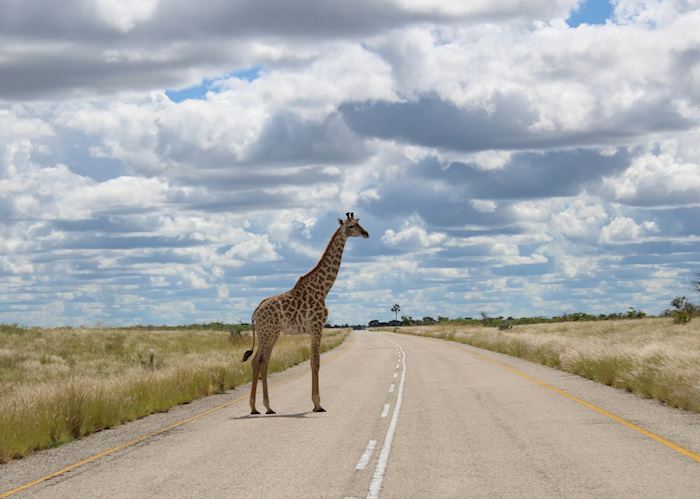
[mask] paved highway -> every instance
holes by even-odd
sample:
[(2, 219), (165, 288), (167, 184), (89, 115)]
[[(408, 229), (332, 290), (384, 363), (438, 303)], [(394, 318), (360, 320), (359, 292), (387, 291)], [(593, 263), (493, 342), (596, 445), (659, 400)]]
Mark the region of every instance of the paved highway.
[[(107, 445), (98, 434), (75, 443), (77, 455), (60, 448), (0, 467), (0, 492), (38, 478), (38, 482), (12, 496), (57, 498), (94, 497), (198, 497), (327, 498), (537, 497), (699, 497), (700, 476), (700, 417), (542, 366), (450, 342), (388, 333), (355, 332), (342, 347), (321, 356), (321, 400), (328, 413), (311, 413), (309, 363), (276, 376), (271, 385), (271, 404), (277, 415), (248, 416), (247, 386), (222, 396), (235, 402), (114, 452), (108, 448), (128, 439), (115, 430), (115, 441)], [(205, 401), (162, 415), (127, 425), (132, 433), (152, 431), (154, 424), (172, 424), (166, 418), (192, 416), (185, 411), (203, 411)], [(45, 481), (41, 477), (101, 450), (108, 453)]]

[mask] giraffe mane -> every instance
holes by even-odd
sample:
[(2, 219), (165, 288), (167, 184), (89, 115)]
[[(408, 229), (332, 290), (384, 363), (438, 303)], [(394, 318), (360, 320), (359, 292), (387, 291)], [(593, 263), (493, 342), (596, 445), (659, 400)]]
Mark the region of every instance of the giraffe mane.
[(340, 228), (338, 228), (330, 239), (319, 260), (317, 263), (310, 271), (303, 275), (298, 279), (298, 283), (302, 282), (306, 278), (310, 277), (316, 273), (322, 266), (323, 256), (326, 255), (335, 239), (338, 235)]

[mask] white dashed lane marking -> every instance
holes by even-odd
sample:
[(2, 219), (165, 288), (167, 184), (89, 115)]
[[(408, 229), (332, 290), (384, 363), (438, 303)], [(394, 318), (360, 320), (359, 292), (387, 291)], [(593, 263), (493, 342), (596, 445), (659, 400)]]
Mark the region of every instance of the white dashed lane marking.
[(395, 387), (395, 384), (391, 384), (389, 389), (389, 393), (395, 392), (394, 391)]
[(382, 412), (380, 417), (383, 418), (384, 418), (387, 416), (390, 409), (390, 404), (385, 404)]
[[(401, 376), (397, 393), (396, 400), (385, 439), (379, 454), (376, 467), (368, 489), (367, 499), (377, 499), (379, 495), (388, 462), (394, 435), (396, 430), (401, 407), (406, 376), (406, 355), (402, 348), (392, 341), (398, 347), (400, 354), (400, 362), (402, 366)], [(398, 372), (394, 373), (395, 378), (398, 376)], [(388, 414), (388, 403), (385, 407)]]
[(355, 468), (357, 470), (363, 470), (368, 464), (374, 449), (376, 445), (376, 440), (369, 440), (369, 441), (365, 450), (357, 464)]

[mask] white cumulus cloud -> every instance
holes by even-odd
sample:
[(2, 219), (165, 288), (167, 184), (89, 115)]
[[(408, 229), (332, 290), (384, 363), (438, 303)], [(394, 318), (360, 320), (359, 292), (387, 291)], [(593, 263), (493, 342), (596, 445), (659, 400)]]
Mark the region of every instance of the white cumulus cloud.
[(601, 229), (599, 240), (603, 243), (609, 244), (639, 241), (642, 238), (657, 232), (658, 228), (653, 221), (645, 221), (640, 224), (636, 223), (632, 218), (621, 216), (615, 218), (607, 225)]
[(607, 178), (605, 184), (608, 190), (612, 193), (613, 199), (621, 203), (642, 206), (667, 206), (700, 204), (700, 163), (687, 161), (678, 162), (671, 154), (645, 154), (636, 158), (630, 166), (619, 176)]

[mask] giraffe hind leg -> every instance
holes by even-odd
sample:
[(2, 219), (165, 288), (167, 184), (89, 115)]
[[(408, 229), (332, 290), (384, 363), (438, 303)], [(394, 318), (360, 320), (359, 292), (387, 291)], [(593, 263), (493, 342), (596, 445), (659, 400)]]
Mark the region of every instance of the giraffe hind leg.
[(263, 402), (266, 409), (266, 414), (277, 414), (270, 407), (268, 391), (267, 377), (270, 357), (270, 353), (266, 353), (264, 357), (261, 367), (261, 376), (263, 391)]
[(278, 326), (271, 329), (264, 347), (264, 361), (261, 367), (262, 380), (263, 386), (263, 401), (266, 408), (266, 414), (275, 414), (275, 412), (271, 409), (269, 401), (269, 396), (267, 379), (269, 363), (271, 359), (272, 351), (277, 340), (281, 332), (280, 328)]
[(258, 380), (260, 374), (260, 370), (262, 357), (263, 356), (259, 348), (258, 352), (253, 359), (252, 366), (252, 380), (250, 398), (250, 406), (252, 415), (256, 414), (260, 414), (257, 410), (255, 406), (256, 402), (256, 395)]

